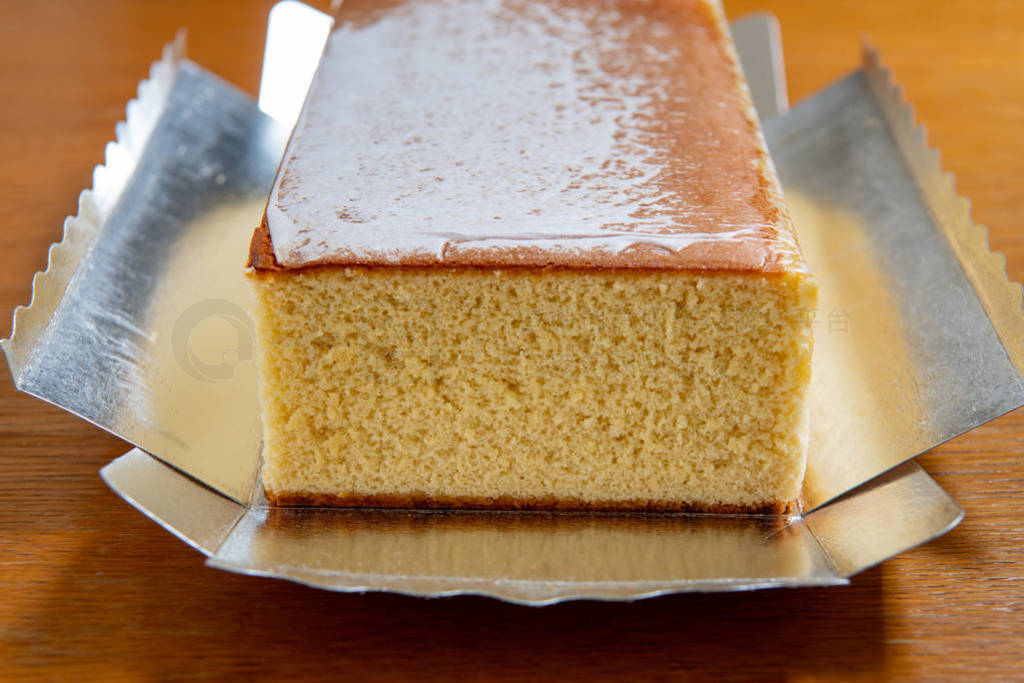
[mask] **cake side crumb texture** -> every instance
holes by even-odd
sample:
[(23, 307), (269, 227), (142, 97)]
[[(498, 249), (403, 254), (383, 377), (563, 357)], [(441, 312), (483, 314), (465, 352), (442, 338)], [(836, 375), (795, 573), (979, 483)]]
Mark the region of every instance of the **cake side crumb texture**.
[(644, 509), (781, 509), (797, 497), (803, 474), (811, 346), (809, 317), (815, 291), (804, 275), (705, 275), (655, 271), (512, 270), (354, 267), (260, 274), (255, 277), (264, 430), (264, 482), (270, 497), (292, 502), (316, 502), (316, 496), (367, 504), (466, 500), (468, 506), (537, 507), (613, 508)]

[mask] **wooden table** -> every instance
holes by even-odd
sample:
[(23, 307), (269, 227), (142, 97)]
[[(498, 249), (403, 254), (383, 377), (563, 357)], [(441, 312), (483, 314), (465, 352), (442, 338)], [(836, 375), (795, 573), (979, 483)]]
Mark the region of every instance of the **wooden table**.
[[(480, 598), (425, 600), (386, 595), (337, 595), (278, 581), (237, 576), (204, 567), (201, 557), (121, 501), (98, 479), (97, 469), (126, 450), (125, 443), (59, 410), (16, 391), (7, 377), (0, 384), (0, 675), (159, 679), (189, 675), (312, 674), (374, 678), (626, 677), (631, 679), (712, 676), (728, 670), (765, 678), (903, 677), (1024, 679), (1024, 411), (1006, 416), (922, 457), (920, 462), (966, 507), (967, 519), (949, 535), (855, 577), (850, 587), (667, 597), (630, 604), (575, 603), (543, 609), (522, 608)], [(69, 0), (28, 3), (8, 0), (0, 14), (0, 315), (29, 300), (29, 283), (91, 174), (148, 65), (179, 26), (188, 27), (191, 58), (252, 93), (257, 90), (269, 0), (196, 0), (146, 3), (129, 0)], [(990, 227), (992, 247), (1006, 254), (1010, 278), (1024, 281), (1024, 4), (1013, 2), (727, 0), (731, 17), (759, 8), (775, 11), (782, 23), (791, 97), (796, 101), (856, 66), (861, 36), (870, 36), (894, 68), (964, 194), (974, 199), (974, 217)]]

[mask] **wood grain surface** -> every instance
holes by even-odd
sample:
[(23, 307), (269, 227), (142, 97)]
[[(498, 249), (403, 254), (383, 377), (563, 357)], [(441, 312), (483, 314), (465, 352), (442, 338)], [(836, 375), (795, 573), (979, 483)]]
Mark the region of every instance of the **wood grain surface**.
[[(16, 390), (7, 376), (0, 380), (0, 678), (173, 679), (191, 677), (346, 677), (356, 679), (711, 678), (730, 673), (748, 678), (841, 679), (845, 678), (1024, 679), (1024, 411), (1006, 416), (923, 456), (919, 462), (966, 507), (966, 521), (945, 537), (857, 576), (849, 587), (667, 597), (630, 604), (576, 603), (541, 609), (516, 607), (481, 598), (416, 599), (387, 595), (336, 595), (278, 581), (237, 576), (205, 567), (201, 556), (139, 514), (104, 486), (96, 470), (126, 450), (124, 442)], [(252, 93), (257, 90), (269, 0), (70, 0), (39, 2), (6, 1), (0, 9), (0, 318), (29, 299), (30, 280), (83, 189), (147, 67), (179, 26), (188, 28), (191, 58)], [(791, 98), (796, 101), (856, 66), (861, 36), (870, 36), (902, 82), (962, 193), (972, 198), (975, 219), (990, 226), (992, 247), (1006, 254), (1010, 278), (1024, 279), (1024, 2), (889, 0), (725, 0), (730, 17), (765, 8), (781, 18)]]

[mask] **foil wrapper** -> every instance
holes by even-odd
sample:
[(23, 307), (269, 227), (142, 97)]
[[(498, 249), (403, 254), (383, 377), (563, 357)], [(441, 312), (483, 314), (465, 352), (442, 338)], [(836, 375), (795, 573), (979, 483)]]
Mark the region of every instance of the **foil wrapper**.
[[(822, 284), (814, 363), (812, 435), (802, 514), (782, 517), (291, 509), (268, 507), (259, 484), (260, 430), (253, 363), (254, 339), (242, 269), (250, 232), (259, 219), (289, 131), (242, 93), (185, 58), (182, 38), (169, 46), (140, 88), (101, 166), (34, 283), (31, 306), (16, 309), (12, 336), (1, 343), (17, 387), (89, 420), (137, 446), (101, 470), (104, 480), (127, 501), (207, 556), (211, 566), (344, 591), (385, 590), (426, 596), (474, 593), (532, 605), (579, 598), (626, 600), (673, 592), (844, 584), (853, 574), (947, 531), (962, 519), (963, 510), (911, 459), (928, 448), (1024, 404), (1024, 329), (1020, 286), (1007, 282), (1003, 260), (989, 251), (984, 229), (976, 226), (876, 53), (866, 47), (863, 67), (787, 112), (777, 28), (772, 16), (757, 13), (732, 27), (808, 261)], [(288, 79), (268, 78), (259, 100), (292, 118), (296, 110)], [(265, 75), (312, 68), (268, 62)], [(276, 44), (266, 60), (304, 53)], [(270, 35), (304, 39), (272, 23)], [(287, 2), (308, 23), (310, 13)]]

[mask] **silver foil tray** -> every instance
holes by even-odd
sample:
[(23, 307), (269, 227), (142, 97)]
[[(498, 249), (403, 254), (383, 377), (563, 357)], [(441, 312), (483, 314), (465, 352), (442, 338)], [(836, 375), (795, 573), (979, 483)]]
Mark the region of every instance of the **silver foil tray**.
[[(789, 518), (698, 515), (603, 515), (274, 509), (265, 506), (257, 480), (260, 434), (252, 359), (254, 342), (242, 269), (249, 233), (258, 220), (288, 132), (237, 90), (182, 57), (182, 40), (169, 47), (141, 88), (79, 208), (34, 283), (32, 305), (16, 310), (13, 336), (2, 342), (17, 387), (77, 414), (139, 446), (101, 470), (109, 485), (137, 508), (208, 556), (211, 565), (240, 572), (284, 578), (335, 590), (386, 590), (422, 595), (476, 593), (534, 605), (574, 598), (630, 599), (665, 593), (844, 583), (856, 572), (945, 532), (959, 521), (963, 511), (919, 466), (907, 460), (937, 443), (1023, 404), (1020, 287), (1007, 283), (1001, 261), (988, 251), (982, 228), (974, 226), (874, 53), (867, 50), (864, 67), (784, 114), (777, 26), (771, 16), (758, 13), (733, 28), (808, 259), (822, 284), (813, 387), (815, 411), (803, 516)], [(268, 49), (266, 60), (292, 53)], [(268, 88), (260, 102), (280, 98)]]

